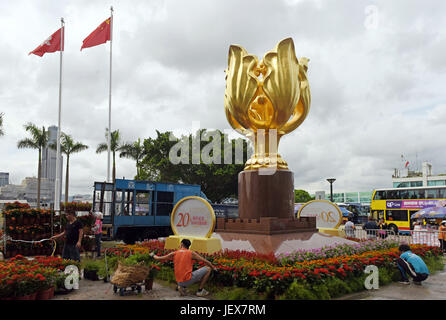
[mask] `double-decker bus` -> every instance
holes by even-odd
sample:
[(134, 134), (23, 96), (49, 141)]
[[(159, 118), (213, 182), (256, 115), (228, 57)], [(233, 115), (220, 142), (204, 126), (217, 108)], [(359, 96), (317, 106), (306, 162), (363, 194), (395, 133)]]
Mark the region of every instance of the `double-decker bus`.
[(438, 205), (440, 201), (446, 200), (446, 186), (429, 186), (427, 187), (395, 188), (381, 189), (376, 189), (373, 193), (371, 203), (371, 216), (376, 219), (384, 218), (387, 224), (396, 234), (401, 233), (407, 233), (414, 228), (410, 219), (411, 215), (420, 210), (430, 207), (434, 207)]

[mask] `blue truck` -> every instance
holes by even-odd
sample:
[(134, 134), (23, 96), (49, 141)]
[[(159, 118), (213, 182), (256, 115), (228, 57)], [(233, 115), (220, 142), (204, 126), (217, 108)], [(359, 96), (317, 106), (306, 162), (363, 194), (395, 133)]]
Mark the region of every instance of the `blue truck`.
[[(176, 203), (183, 198), (189, 196), (197, 196), (207, 199), (206, 195), (201, 190), (200, 185), (182, 184), (147, 181), (120, 179), (116, 179), (114, 184), (105, 182), (94, 182), (93, 210), (103, 212), (103, 231), (105, 239), (123, 240), (125, 243), (129, 244), (146, 239), (165, 237), (172, 234), (171, 225), (171, 213)], [(208, 200), (211, 204), (217, 217), (238, 218), (238, 205), (213, 204)]]

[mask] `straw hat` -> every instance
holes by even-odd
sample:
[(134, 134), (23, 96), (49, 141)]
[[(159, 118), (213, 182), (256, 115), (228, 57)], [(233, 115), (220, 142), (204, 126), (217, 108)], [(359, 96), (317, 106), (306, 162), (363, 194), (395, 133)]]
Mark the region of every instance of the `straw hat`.
[(446, 224), (446, 220), (444, 220), (440, 223), (442, 224)]

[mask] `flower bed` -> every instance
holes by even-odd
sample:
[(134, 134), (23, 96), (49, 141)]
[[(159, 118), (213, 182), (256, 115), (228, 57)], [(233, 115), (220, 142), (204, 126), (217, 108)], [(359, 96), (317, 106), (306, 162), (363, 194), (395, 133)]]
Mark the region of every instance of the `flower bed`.
[(279, 254), (277, 258), (284, 264), (292, 262), (301, 262), (313, 260), (323, 259), (347, 255), (360, 254), (365, 252), (385, 249), (396, 248), (400, 245), (396, 240), (383, 240), (379, 241), (365, 240), (354, 244), (341, 244), (329, 246), (311, 250), (297, 250), (293, 252), (284, 254)]
[[(372, 240), (352, 245), (341, 245), (323, 248), (316, 250), (301, 250), (285, 255), (281, 255), (277, 258), (273, 255), (265, 255), (242, 251), (226, 251), (211, 255), (203, 255), (219, 269), (212, 277), (211, 284), (221, 287), (235, 287), (253, 290), (258, 294), (270, 298), (284, 297), (288, 299), (305, 298), (329, 298), (353, 291), (364, 290), (365, 267), (370, 264), (379, 267), (381, 284), (388, 283), (393, 280), (398, 280), (399, 274), (394, 261), (399, 257), (397, 243), (387, 240)], [(154, 252), (158, 255), (165, 255), (173, 250), (164, 250), (164, 242), (151, 240), (137, 245), (121, 247), (134, 252)], [(425, 260), (428, 265), (433, 261), (439, 262), (442, 255), (441, 250), (437, 247), (431, 247), (423, 245), (412, 245), (411, 250)], [(166, 270), (172, 270), (173, 265), (172, 261), (165, 261), (160, 264)], [(164, 280), (173, 280), (173, 275), (169, 276), (164, 272), (160, 272), (165, 276)], [(200, 261), (193, 266), (197, 268), (203, 265)], [(324, 294), (320, 294), (321, 289)]]
[(79, 266), (77, 262), (54, 257), (37, 257), (33, 260), (29, 260), (20, 255), (8, 260), (0, 262), (0, 299), (32, 299), (39, 298), (39, 293), (53, 291), (57, 281), (65, 278), (63, 271), (67, 265), (75, 265)]

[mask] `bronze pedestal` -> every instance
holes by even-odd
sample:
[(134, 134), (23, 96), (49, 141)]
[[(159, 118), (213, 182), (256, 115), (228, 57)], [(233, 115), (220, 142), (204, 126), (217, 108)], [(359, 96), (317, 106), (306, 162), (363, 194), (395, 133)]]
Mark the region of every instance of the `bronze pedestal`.
[(293, 172), (286, 170), (279, 170), (271, 175), (262, 175), (260, 171), (242, 171), (239, 175), (238, 179), (239, 201), (239, 219), (230, 219), (218, 218), (215, 232), (225, 232), (268, 235), (298, 232), (317, 232), (315, 218), (304, 218), (297, 220), (294, 216), (294, 183)]

